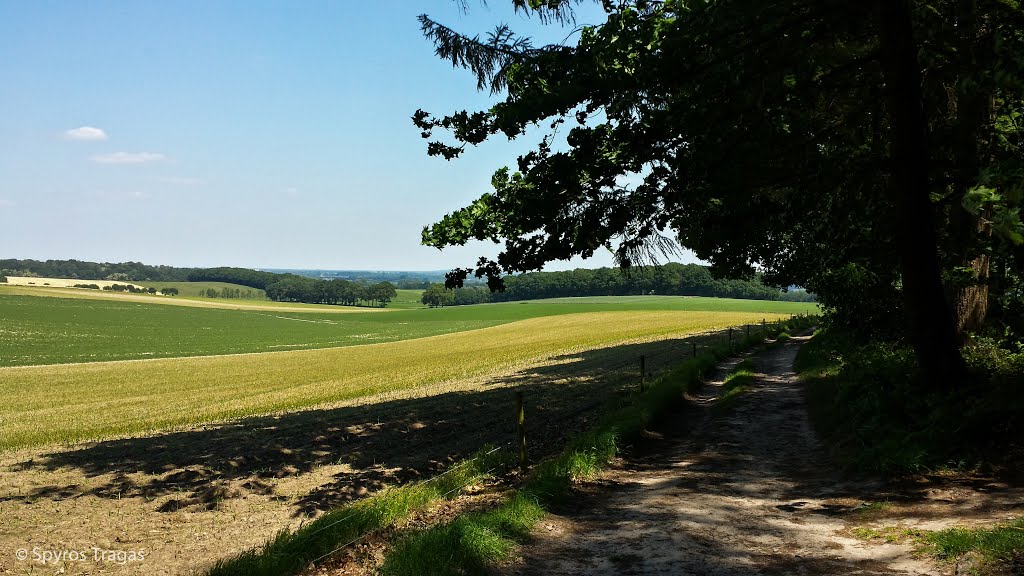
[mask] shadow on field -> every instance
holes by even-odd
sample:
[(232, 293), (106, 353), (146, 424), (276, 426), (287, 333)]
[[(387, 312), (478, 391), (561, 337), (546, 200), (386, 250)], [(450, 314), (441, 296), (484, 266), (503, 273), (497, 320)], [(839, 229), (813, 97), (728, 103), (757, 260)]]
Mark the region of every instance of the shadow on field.
[(514, 388), (525, 392), (527, 432), (530, 455), (534, 459), (560, 449), (567, 436), (585, 427), (600, 409), (638, 386), (640, 354), (647, 355), (647, 371), (654, 375), (691, 354), (690, 340), (675, 339), (641, 344), (627, 344), (557, 357), (550, 364), (483, 381), (479, 390), (447, 392), (428, 397), (382, 401), (378, 403), (247, 418), (211, 426), (144, 437), (104, 441), (65, 451), (56, 451), (16, 465), (16, 469), (75, 470), (89, 477), (101, 477), (102, 484), (86, 489), (75, 484), (43, 486), (5, 500), (59, 500), (87, 495), (113, 499), (139, 497), (149, 499), (173, 495), (156, 509), (168, 512), (188, 507), (216, 508), (221, 501), (253, 493), (273, 496), (279, 479), (313, 473), (325, 465), (345, 465), (341, 470), (310, 483), (314, 486), (294, 501), (296, 515), (312, 514), (387, 486), (429, 477), (486, 445), (505, 445), (513, 439)]

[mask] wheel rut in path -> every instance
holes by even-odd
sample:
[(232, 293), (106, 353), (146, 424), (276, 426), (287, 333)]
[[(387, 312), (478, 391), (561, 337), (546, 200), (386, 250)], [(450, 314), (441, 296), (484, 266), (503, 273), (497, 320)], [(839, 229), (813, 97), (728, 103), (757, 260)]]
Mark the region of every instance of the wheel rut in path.
[[(774, 574), (952, 574), (952, 568), (914, 557), (910, 545), (865, 543), (848, 535), (850, 524), (865, 524), (858, 515), (865, 503), (888, 499), (891, 488), (876, 481), (844, 477), (831, 462), (816, 439), (808, 419), (801, 386), (792, 368), (796, 353), (807, 337), (796, 337), (783, 345), (769, 348), (753, 357), (759, 376), (730, 411), (712, 410), (724, 377), (739, 360), (726, 361), (686, 412), (676, 417), (661, 439), (653, 440), (647, 452), (617, 464), (594, 481), (581, 486), (576, 497), (540, 521), (520, 558), (500, 570), (505, 576), (543, 574), (588, 575), (649, 574), (695, 575)], [(925, 502), (922, 507), (901, 509), (899, 518), (889, 518), (883, 523), (932, 528), (949, 526), (959, 517), (948, 510), (936, 514)]]

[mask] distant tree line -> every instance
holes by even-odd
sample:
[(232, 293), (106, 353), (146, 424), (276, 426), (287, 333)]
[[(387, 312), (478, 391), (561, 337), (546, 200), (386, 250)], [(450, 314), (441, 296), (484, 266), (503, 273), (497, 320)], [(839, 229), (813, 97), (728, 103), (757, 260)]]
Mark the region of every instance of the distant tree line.
[(460, 288), (453, 291), (444, 289), (444, 284), (432, 284), (423, 294), (421, 301), (430, 307), (562, 297), (639, 295), (672, 295), (701, 296), (765, 300), (814, 301), (814, 296), (802, 290), (783, 291), (763, 283), (758, 277), (748, 280), (720, 279), (713, 277), (708, 267), (695, 264), (670, 264), (634, 269), (628, 273), (616, 268), (582, 269), (560, 272), (538, 272), (505, 277), (505, 292), (493, 292), (482, 286)]
[(235, 267), (215, 267), (217, 268), (193, 269), (187, 275), (185, 280), (193, 282), (222, 282), (242, 285), (258, 289), (265, 290), (268, 285), (289, 277), (300, 278), (305, 278), (294, 274), (282, 274)]
[[(151, 266), (136, 262), (112, 263), (102, 263), (73, 260), (62, 260), (0, 259), (0, 276), (44, 277), (125, 282), (143, 282), (219, 281), (234, 283), (262, 290), (268, 285), (288, 277), (305, 277), (323, 280), (345, 280), (362, 285), (374, 285), (387, 281), (403, 289), (425, 289), (434, 281), (443, 281), (444, 272), (359, 271), (283, 270), (278, 272), (260, 271), (238, 267), (196, 268), (182, 268), (167, 266)], [(324, 273), (331, 277), (323, 277)]]
[[(115, 283), (101, 288), (104, 290), (118, 292), (141, 293), (157, 294), (157, 289), (152, 287), (147, 288), (143, 287), (138, 287), (130, 284), (124, 285)], [(96, 285), (77, 285), (74, 287), (80, 287), (91, 288)]]
[(136, 262), (112, 263), (100, 263), (75, 260), (52, 260), (40, 261), (36, 260), (0, 259), (0, 274), (8, 276), (44, 277), (92, 280), (135, 281), (184, 281), (192, 269), (167, 266), (151, 266)]
[(328, 280), (341, 279), (366, 284), (374, 284), (386, 281), (390, 282), (400, 289), (425, 289), (432, 283), (444, 281), (446, 272), (442, 270), (434, 271), (377, 271), (355, 270), (320, 270), (298, 269), (269, 269), (270, 272), (285, 274), (291, 273), (295, 275)]
[(198, 296), (212, 298), (234, 299), (261, 300), (265, 298), (265, 294), (259, 290), (247, 290), (243, 291), (238, 288), (233, 288), (224, 287), (219, 290), (212, 288), (202, 289), (198, 291)]
[(188, 281), (214, 281), (238, 284), (264, 290), (268, 299), (279, 301), (356, 306), (363, 305), (386, 306), (397, 294), (395, 286), (389, 282), (368, 283), (337, 279), (329, 280), (312, 278), (289, 273), (282, 274), (241, 268), (223, 267), (219, 268), (197, 269), (188, 275)]

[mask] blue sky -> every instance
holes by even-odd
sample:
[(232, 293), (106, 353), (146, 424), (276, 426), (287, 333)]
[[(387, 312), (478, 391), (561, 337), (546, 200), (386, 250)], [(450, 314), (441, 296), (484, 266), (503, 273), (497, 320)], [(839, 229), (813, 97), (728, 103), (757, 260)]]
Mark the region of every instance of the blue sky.
[[(75, 1), (0, 2), (0, 247), (0, 257), (142, 262), (186, 266), (232, 265), (262, 267), (434, 270), (472, 264), (478, 255), (497, 253), (491, 244), (441, 251), (419, 246), (420, 228), (486, 192), (491, 174), (538, 140), (487, 143), (452, 162), (430, 157), (409, 116), (419, 107), (435, 113), (486, 108), (493, 97), (476, 91), (472, 75), (438, 59), (420, 33), (416, 16), (423, 12), (464, 32), (485, 33), (501, 20), (541, 41), (562, 40), (569, 31), (514, 15), (501, 0), (461, 13), (453, 0), (260, 2), (158, 1)], [(580, 23), (597, 23), (603, 17), (598, 6), (584, 5), (578, 15)], [(601, 254), (585, 262), (564, 263), (550, 268), (611, 265), (610, 254)]]

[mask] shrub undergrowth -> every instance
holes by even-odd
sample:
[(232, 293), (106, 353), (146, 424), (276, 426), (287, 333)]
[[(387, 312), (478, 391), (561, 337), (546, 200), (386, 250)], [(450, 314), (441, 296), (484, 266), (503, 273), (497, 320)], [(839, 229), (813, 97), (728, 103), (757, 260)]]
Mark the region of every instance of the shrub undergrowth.
[(999, 463), (1024, 433), (1024, 353), (1000, 349), (985, 341), (979, 341), (964, 350), (971, 377), (953, 390), (934, 390), (920, 379), (910, 346), (895, 342), (857, 343), (840, 332), (828, 330), (801, 348), (795, 367), (807, 383), (806, 391), (812, 419), (818, 432), (833, 448), (843, 463), (852, 469), (889, 474), (896, 474), (944, 468), (964, 469)]

